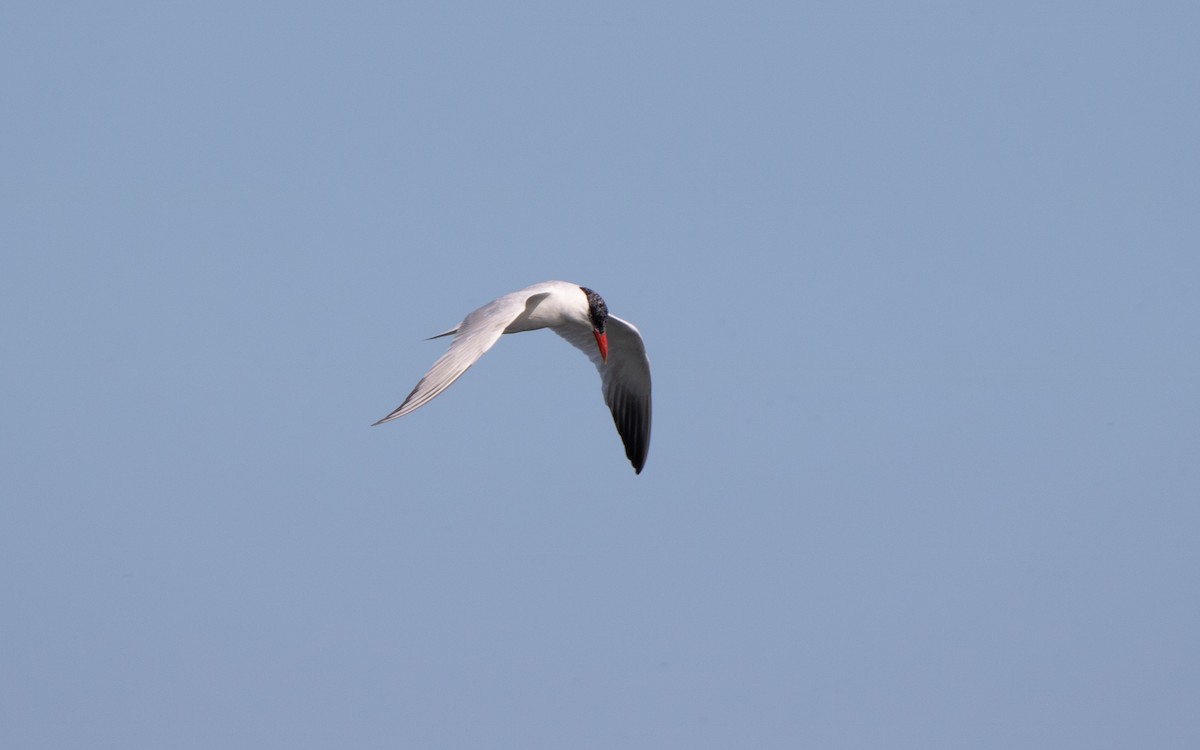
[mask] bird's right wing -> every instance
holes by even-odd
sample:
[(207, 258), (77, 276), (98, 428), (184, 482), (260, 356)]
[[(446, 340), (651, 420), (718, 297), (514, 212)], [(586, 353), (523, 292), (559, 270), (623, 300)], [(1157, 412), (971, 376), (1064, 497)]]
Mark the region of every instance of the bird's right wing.
[(571, 326), (554, 327), (555, 332), (586, 354), (596, 367), (601, 377), (604, 401), (611, 411), (614, 423), (625, 447), (627, 457), (639, 475), (648, 457), (651, 427), (651, 380), (650, 369), (643, 341), (636, 327), (612, 314), (606, 318), (606, 331), (608, 343), (607, 363), (602, 358), (589, 329)]
[(611, 411), (614, 422), (625, 446), (627, 457), (639, 475), (648, 457), (651, 426), (651, 375), (643, 341), (635, 326), (609, 314), (606, 327), (609, 347), (607, 364), (601, 370), (604, 399)]
[(532, 294), (518, 292), (503, 296), (470, 313), (456, 328), (438, 336), (454, 334), (451, 345), (422, 378), (400, 406), (372, 426), (378, 425), (408, 414), (425, 404), (447, 388), (495, 344), (506, 328), (524, 312), (548, 296), (548, 292)]

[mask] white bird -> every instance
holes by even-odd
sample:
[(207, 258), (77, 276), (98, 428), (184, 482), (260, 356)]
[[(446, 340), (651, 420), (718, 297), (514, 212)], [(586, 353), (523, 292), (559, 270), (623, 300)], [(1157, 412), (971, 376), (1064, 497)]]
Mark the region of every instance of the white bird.
[(454, 335), (450, 347), (433, 365), (399, 407), (375, 424), (381, 424), (415, 411), (446, 389), (486, 352), (504, 334), (549, 328), (586, 354), (597, 368), (602, 381), (602, 393), (635, 471), (640, 474), (648, 454), (651, 423), (651, 380), (648, 360), (640, 333), (633, 325), (609, 313), (603, 299), (591, 289), (563, 281), (545, 281), (503, 296), (471, 312), (454, 328), (431, 338)]

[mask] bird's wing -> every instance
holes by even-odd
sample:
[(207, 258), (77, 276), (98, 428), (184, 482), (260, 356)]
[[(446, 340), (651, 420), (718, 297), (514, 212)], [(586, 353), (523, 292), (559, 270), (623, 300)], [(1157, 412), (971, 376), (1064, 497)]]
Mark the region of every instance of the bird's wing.
[(604, 400), (611, 411), (615, 425), (625, 447), (627, 456), (638, 474), (645, 465), (649, 447), (651, 427), (651, 375), (643, 341), (636, 327), (616, 316), (608, 315), (606, 325), (608, 348), (607, 364), (601, 357), (591, 331), (575, 326), (555, 326), (553, 330), (589, 357), (601, 375)]
[(408, 414), (425, 404), (446, 389), (472, 365), (496, 342), (510, 324), (529, 308), (548, 296), (549, 292), (531, 294), (524, 291), (505, 295), (473, 311), (454, 329), (438, 336), (454, 334), (450, 347), (433, 365), (399, 407), (372, 426), (381, 424)]

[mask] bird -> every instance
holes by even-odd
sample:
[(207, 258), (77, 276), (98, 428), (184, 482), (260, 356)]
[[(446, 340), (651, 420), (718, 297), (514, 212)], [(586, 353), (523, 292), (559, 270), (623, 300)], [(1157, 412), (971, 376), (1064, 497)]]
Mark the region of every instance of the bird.
[(413, 412), (444, 391), (498, 341), (501, 335), (548, 328), (585, 353), (596, 367), (600, 376), (602, 394), (636, 475), (640, 474), (646, 462), (649, 448), (651, 423), (651, 381), (650, 368), (641, 334), (634, 325), (608, 312), (606, 302), (594, 290), (566, 281), (545, 281), (502, 296), (469, 313), (458, 325), (429, 339), (453, 336), (449, 349), (436, 361), (399, 406), (372, 426), (380, 425)]

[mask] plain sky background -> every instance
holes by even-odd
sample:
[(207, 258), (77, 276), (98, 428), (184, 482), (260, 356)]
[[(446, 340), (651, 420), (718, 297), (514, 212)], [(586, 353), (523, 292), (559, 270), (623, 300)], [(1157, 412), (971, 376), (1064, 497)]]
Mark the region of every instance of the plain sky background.
[[(212, 3), (44, 3), (9, 6), (0, 25), (0, 495), (0, 746), (7, 748), (1200, 748), (1200, 12), (1195, 3)], [(493, 297), (549, 278), (589, 285), (643, 332), (654, 372), (654, 435), (645, 473), (633, 475), (585, 357), (546, 331), (507, 337), (442, 397), (395, 424), (367, 427), (396, 406), (446, 344), (422, 341)]]

